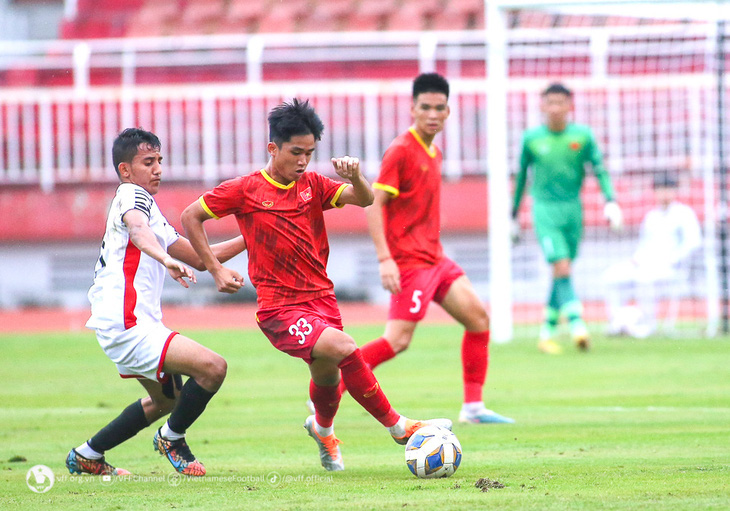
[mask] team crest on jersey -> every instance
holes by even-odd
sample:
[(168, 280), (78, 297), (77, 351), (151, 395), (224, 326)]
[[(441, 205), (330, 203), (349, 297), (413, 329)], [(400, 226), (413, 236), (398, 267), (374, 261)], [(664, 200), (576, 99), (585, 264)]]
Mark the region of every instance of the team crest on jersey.
[(275, 202), (268, 200), (264, 200), (266, 201), (262, 201), (262, 205), (267, 208), (269, 208), (273, 207), (274, 203)]
[(574, 151), (575, 151), (579, 150), (581, 146), (579, 142), (577, 141), (572, 141), (570, 144), (570, 148)]
[(312, 195), (311, 187), (307, 187), (306, 189), (301, 192), (300, 191), (300, 196), (304, 202), (308, 202), (308, 201), (312, 200), (313, 196)]

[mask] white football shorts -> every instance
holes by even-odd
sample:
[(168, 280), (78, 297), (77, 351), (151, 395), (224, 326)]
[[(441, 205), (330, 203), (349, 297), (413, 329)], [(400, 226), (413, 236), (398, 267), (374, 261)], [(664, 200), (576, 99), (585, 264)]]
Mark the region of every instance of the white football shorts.
[(98, 342), (106, 354), (116, 365), (121, 378), (145, 378), (162, 383), (167, 378), (162, 369), (169, 344), (173, 337), (179, 333), (169, 329), (160, 322), (143, 325), (138, 325), (126, 330), (95, 330)]

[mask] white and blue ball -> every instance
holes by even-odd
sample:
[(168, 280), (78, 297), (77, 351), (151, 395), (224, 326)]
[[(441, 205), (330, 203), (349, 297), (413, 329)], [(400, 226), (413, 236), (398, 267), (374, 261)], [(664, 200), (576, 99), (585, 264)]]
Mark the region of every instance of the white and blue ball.
[(405, 452), (406, 463), (411, 472), (418, 478), (439, 478), (452, 476), (461, 463), (462, 455), (461, 445), (454, 433), (445, 428), (434, 426), (426, 426), (417, 430), (410, 438), (406, 445)]

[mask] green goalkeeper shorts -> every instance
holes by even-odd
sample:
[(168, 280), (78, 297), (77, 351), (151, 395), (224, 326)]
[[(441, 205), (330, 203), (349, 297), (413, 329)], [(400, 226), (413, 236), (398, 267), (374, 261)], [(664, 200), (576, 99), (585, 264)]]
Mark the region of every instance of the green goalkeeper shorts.
[(537, 237), (546, 259), (550, 263), (565, 259), (573, 260), (577, 256), (578, 248), (583, 232), (583, 217), (582, 206), (579, 201), (571, 202), (553, 202), (535, 201), (533, 207), (533, 217)]

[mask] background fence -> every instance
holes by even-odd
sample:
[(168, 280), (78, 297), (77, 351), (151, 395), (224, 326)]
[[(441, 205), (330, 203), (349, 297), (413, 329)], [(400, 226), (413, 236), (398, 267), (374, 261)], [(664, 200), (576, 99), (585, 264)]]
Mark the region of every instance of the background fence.
[[(418, 71), (436, 70), (446, 75), (452, 86), (451, 115), (444, 133), (435, 140), (444, 150), (446, 184), (466, 182), (455, 201), (445, 206), (447, 216), (463, 217), (466, 203), (485, 201), (492, 176), (516, 171), (521, 131), (540, 123), (539, 94), (550, 80), (562, 80), (575, 91), (575, 120), (593, 127), (626, 215), (628, 229), (621, 235), (611, 233), (601, 217), (602, 203), (595, 182), (588, 178), (584, 195), (586, 210), (586, 241), (576, 267), (576, 283), (594, 321), (603, 321), (601, 273), (612, 262), (629, 255), (636, 243), (640, 220), (653, 204), (650, 183), (655, 172), (672, 171), (681, 179), (681, 200), (691, 206), (703, 224), (703, 244), (677, 297), (681, 325), (694, 334), (713, 330), (718, 311), (717, 268), (718, 123), (717, 26), (698, 22), (617, 27), (513, 28), (506, 33), (506, 160), (490, 169), (488, 157), (495, 137), (487, 131), (486, 34), (480, 30), (444, 32), (365, 32), (343, 38), (341, 34), (310, 34), (184, 37), (14, 43), (0, 43), (0, 78), (8, 87), (0, 91), (0, 203), (11, 209), (15, 194), (35, 189), (36, 201), (52, 203), (63, 192), (85, 193), (116, 181), (111, 161), (111, 143), (121, 128), (136, 125), (153, 130), (162, 138), (166, 181), (198, 190), (265, 165), (268, 109), (291, 97), (311, 98), (327, 129), (312, 164), (313, 170), (330, 173), (329, 157), (340, 153), (361, 156), (369, 178), (376, 176), (382, 153), (393, 138), (410, 124), (410, 81)], [(17, 305), (17, 275), (33, 279), (10, 261), (30, 251), (46, 251), (44, 278), (46, 282), (65, 282), (75, 291), (48, 296), (49, 285), (37, 285), (37, 296), (24, 298), (21, 303), (81, 303), (91, 272), (84, 257), (71, 250), (68, 264), (56, 264), (59, 245), (26, 247), (13, 219), (6, 216), (0, 222), (0, 240), (7, 280), (0, 288), (0, 305)], [(517, 324), (537, 324), (550, 275), (531, 235), (511, 252), (513, 310)], [(488, 287), (490, 276), (503, 270), (489, 265), (489, 232), (485, 223), (468, 217), (443, 233), (447, 251), (465, 267), (484, 300), (503, 300)], [(341, 246), (333, 239), (333, 251), (342, 250), (342, 256), (332, 260), (357, 260), (362, 269), (353, 274), (331, 267), (339, 290), (356, 297), (383, 300), (372, 252), (361, 220), (347, 232)], [(66, 241), (92, 254), (94, 245), (88, 230)], [(503, 193), (486, 207), (508, 210), (511, 198)], [(529, 233), (529, 207), (523, 207), (520, 219)], [(61, 271), (66, 279), (52, 276)]]

